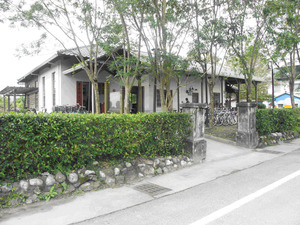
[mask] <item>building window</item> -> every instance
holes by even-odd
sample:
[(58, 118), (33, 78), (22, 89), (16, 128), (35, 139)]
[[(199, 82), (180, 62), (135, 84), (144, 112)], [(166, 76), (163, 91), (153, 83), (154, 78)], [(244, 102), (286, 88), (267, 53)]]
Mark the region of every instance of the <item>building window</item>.
[(283, 108), (284, 107), (283, 104), (278, 104), (278, 108)]
[(295, 104), (295, 107), (298, 108), (300, 106), (297, 104)]
[[(156, 91), (157, 95), (156, 94), (157, 97), (157, 107), (161, 107), (161, 101), (160, 94), (160, 90), (156, 90), (157, 92)], [(167, 90), (164, 90), (164, 97), (166, 100), (167, 94)], [(173, 94), (172, 90), (170, 90), (171, 94), (172, 97), (173, 95)]]
[(192, 93), (192, 103), (199, 103), (199, 93)]
[(38, 81), (35, 81), (35, 88), (38, 88)]
[(52, 93), (53, 97), (52, 95), (53, 102), (52, 100), (53, 103), (53, 106), (57, 105), (56, 104), (56, 85), (55, 72), (53, 72), (52, 75)]
[(41, 105), (45, 108), (46, 103), (45, 88), (45, 77), (42, 77), (42, 93), (43, 97), (42, 95), (43, 99), (43, 105)]

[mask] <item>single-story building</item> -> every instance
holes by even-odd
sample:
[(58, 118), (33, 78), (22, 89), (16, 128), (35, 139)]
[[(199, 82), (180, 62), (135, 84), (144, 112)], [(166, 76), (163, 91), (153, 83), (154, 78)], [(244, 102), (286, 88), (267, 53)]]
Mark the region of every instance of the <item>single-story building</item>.
[[(4, 98), (14, 96), (21, 95), (25, 96), (25, 108), (33, 108), (39, 111), (53, 112), (56, 106), (70, 105), (68, 106), (79, 104), (84, 107), (90, 112), (95, 112), (94, 95), (91, 83), (88, 77), (83, 69), (74, 65), (78, 64), (76, 50), (67, 50), (59, 51), (50, 58), (30, 71), (18, 80), (18, 83), (24, 85), (24, 87), (8, 87), (0, 91)], [(187, 99), (191, 102), (196, 103), (209, 103), (209, 95), (208, 86), (205, 77), (201, 75), (201, 70), (197, 78), (187, 75), (183, 77), (185, 85), (179, 86), (177, 81), (173, 80), (171, 83), (171, 90), (174, 95), (173, 102), (173, 111), (179, 111), (179, 105)], [(124, 96), (124, 87), (109, 69), (108, 66), (104, 66), (98, 76), (101, 111), (118, 112), (122, 111), (121, 107)], [(138, 98), (142, 98), (142, 105), (140, 108), (142, 112), (161, 112), (160, 91), (155, 84), (155, 79), (149, 74), (144, 74), (139, 83), (137, 80), (132, 89), (130, 99), (132, 104), (133, 112), (137, 111)], [(216, 107), (225, 105), (225, 93), (232, 93), (236, 95), (237, 102), (239, 102), (240, 83), (244, 83), (244, 77), (224, 66), (220, 75), (216, 80), (214, 91), (214, 101)], [(83, 47), (80, 52), (86, 57), (88, 56), (88, 49)], [(263, 79), (255, 77), (253, 81), (256, 88), (258, 82), (263, 82)], [(104, 54), (99, 57), (99, 62), (105, 64)], [(108, 99), (108, 104), (105, 106), (105, 99)], [(154, 102), (155, 97), (154, 93), (156, 93), (156, 102)], [(237, 88), (232, 85), (237, 85)]]
[[(274, 104), (276, 108), (292, 108), (291, 103), (291, 101), (290, 94), (286, 93), (280, 95), (275, 97), (274, 100)], [(294, 96), (294, 99), (296, 108), (299, 108), (300, 106), (300, 97)], [(269, 102), (269, 106), (271, 106), (271, 104), (273, 103)]]

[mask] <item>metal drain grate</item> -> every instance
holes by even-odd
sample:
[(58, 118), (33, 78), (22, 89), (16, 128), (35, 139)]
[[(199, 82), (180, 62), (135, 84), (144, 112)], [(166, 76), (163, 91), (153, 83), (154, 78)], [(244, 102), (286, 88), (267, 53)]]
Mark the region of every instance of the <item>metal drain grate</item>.
[(281, 154), (282, 152), (275, 151), (271, 150), (263, 150), (259, 151), (256, 151), (260, 153), (264, 153), (277, 154)]
[(164, 187), (161, 187), (161, 186), (154, 184), (149, 183), (140, 185), (134, 187), (134, 189), (150, 195), (153, 196), (154, 196), (167, 192), (172, 190)]

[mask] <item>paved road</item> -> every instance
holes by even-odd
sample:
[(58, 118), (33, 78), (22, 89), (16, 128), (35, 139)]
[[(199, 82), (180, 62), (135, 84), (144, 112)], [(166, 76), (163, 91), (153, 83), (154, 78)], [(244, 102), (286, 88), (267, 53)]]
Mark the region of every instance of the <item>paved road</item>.
[(229, 175), (221, 177), (217, 179), (191, 188), (184, 191), (159, 198), (126, 209), (78, 223), (76, 225), (84, 225), (97, 224), (105, 225), (109, 224), (114, 225), (122, 224), (139, 225), (147, 224), (170, 225), (186, 225), (190, 224), (197, 225), (203, 224), (220, 225), (260, 225), (264, 224), (271, 225), (300, 225), (300, 149), (293, 152), (260, 164), (242, 171), (236, 171)]

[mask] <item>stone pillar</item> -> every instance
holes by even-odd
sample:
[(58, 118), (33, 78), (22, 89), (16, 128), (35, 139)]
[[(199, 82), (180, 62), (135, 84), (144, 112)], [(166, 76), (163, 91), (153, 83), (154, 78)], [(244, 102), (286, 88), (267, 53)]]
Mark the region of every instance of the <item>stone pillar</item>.
[(257, 104), (253, 103), (252, 103), (243, 102), (238, 104), (238, 131), (236, 136), (237, 140), (237, 145), (240, 146), (249, 148), (253, 149), (257, 147), (258, 143), (258, 133), (256, 130), (256, 108)]
[(204, 138), (205, 119), (204, 117), (207, 106), (206, 104), (196, 103), (185, 103), (180, 105), (181, 108), (182, 106), (182, 112), (185, 113), (189, 113), (192, 117), (192, 127), (193, 127), (191, 136), (187, 138), (186, 142), (186, 146), (185, 149), (190, 152), (191, 156), (195, 162), (201, 162), (205, 160), (206, 156), (206, 150), (207, 146), (206, 141)]

